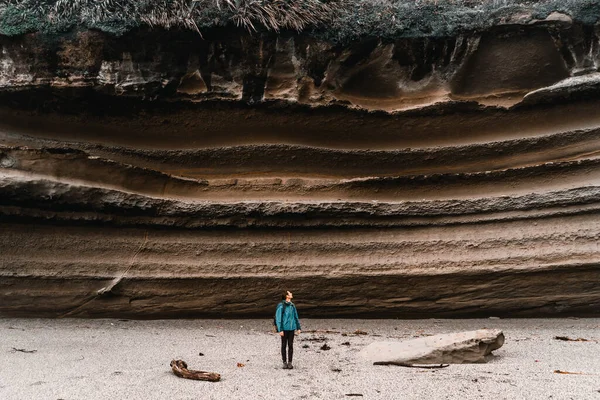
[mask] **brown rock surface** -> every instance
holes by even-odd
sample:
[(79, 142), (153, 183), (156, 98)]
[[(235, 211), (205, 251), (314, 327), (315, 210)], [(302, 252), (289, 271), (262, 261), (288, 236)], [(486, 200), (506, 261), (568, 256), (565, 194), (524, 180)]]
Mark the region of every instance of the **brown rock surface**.
[(600, 308), (600, 160), (600, 93), (597, 83), (599, 37), (593, 28), (552, 18), (542, 24), (510, 25), (443, 38), (366, 39), (342, 46), (308, 35), (282, 35), (219, 30), (203, 33), (137, 30), (119, 38), (91, 30), (47, 40), (38, 33), (0, 39), (0, 316), (99, 316), (157, 317), (270, 315), (274, 297), (285, 287), (304, 299), (303, 315), (402, 317), (597, 315)]

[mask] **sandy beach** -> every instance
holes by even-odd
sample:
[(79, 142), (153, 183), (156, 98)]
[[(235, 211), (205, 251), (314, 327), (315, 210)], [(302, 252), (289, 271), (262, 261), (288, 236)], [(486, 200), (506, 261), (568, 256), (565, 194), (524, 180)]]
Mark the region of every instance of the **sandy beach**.
[[(270, 320), (157, 320), (151, 321), (62, 319), (0, 319), (0, 398), (9, 400), (30, 399), (347, 399), (355, 398), (372, 399), (600, 399), (600, 319), (572, 319), (376, 320), (302, 320), (304, 331), (295, 341), (294, 370), (282, 370), (280, 361), (278, 336), (270, 332)], [(495, 358), (487, 364), (456, 365), (434, 370), (388, 366), (373, 366), (362, 361), (358, 353), (367, 344), (380, 340), (404, 340), (427, 335), (485, 328), (502, 328), (506, 337), (505, 345), (495, 352)], [(169, 364), (172, 359), (183, 359), (190, 368), (221, 373), (222, 381), (215, 383), (181, 379), (172, 373)], [(574, 339), (582, 338), (588, 341), (560, 341), (555, 336), (564, 336)], [(331, 350), (321, 350), (325, 343)], [(556, 370), (573, 373), (560, 374)]]

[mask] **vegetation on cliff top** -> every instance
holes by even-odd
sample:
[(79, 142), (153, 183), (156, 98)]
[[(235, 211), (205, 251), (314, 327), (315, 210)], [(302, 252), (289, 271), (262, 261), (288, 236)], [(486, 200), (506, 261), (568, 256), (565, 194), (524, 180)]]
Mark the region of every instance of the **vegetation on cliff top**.
[(193, 29), (201, 32), (212, 27), (233, 25), (242, 27), (251, 31), (262, 30), (278, 31), (285, 30), (299, 31), (306, 30), (335, 41), (345, 41), (364, 36), (399, 37), (424, 36), (450, 36), (460, 31), (482, 29), (505, 22), (515, 15), (526, 15), (533, 19), (543, 19), (555, 10), (569, 15), (575, 20), (587, 24), (596, 24), (600, 17), (600, 0), (545, 0), (537, 1), (515, 0), (0, 0), (0, 35), (13, 36), (38, 31), (46, 33), (56, 33), (73, 29), (96, 29), (118, 35), (140, 26)]

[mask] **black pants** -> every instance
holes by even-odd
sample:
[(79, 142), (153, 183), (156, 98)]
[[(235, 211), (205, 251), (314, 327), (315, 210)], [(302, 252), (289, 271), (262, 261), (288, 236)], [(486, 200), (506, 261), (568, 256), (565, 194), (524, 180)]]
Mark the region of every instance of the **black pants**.
[[(292, 362), (293, 358), (293, 344), (295, 332), (294, 330), (284, 330), (284, 334), (281, 338), (281, 350), (282, 358), (283, 362)], [(288, 349), (288, 356), (286, 359), (286, 345)]]

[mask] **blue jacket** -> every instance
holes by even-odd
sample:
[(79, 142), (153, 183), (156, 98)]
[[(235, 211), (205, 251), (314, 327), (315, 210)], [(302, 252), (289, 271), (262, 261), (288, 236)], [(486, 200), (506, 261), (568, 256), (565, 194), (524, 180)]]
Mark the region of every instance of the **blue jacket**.
[[(301, 330), (298, 314), (295, 305), (291, 302), (281, 301), (278, 305), (276, 311), (275, 320), (276, 318), (277, 331), (280, 332), (286, 330), (292, 331), (293, 330)], [(284, 307), (284, 303), (286, 304)]]

